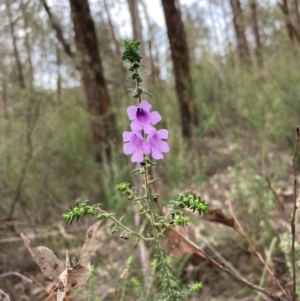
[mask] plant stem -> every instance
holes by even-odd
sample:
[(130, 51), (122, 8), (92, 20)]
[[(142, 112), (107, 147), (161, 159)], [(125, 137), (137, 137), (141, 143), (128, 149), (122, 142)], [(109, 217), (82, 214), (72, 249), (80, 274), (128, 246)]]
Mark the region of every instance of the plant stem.
[[(122, 223), (112, 216), (109, 216), (110, 219), (114, 221), (114, 223), (116, 223), (119, 227), (123, 228), (126, 232), (131, 233), (132, 233), (132, 230), (127, 227)], [(156, 239), (155, 237), (146, 237), (142, 235), (140, 237), (141, 240), (148, 241), (152, 241)], [(108, 213), (100, 208), (98, 208), (98, 211), (104, 214), (108, 214)]]
[(171, 281), (169, 273), (169, 271), (166, 267), (166, 265), (164, 255), (162, 252), (161, 247), (159, 241), (158, 233), (155, 224), (155, 219), (153, 211), (151, 208), (151, 203), (150, 205), (151, 200), (149, 200), (148, 193), (148, 175), (146, 165), (145, 168), (144, 178), (145, 184), (145, 195), (148, 207), (150, 211), (151, 224), (153, 228), (153, 232), (155, 239), (154, 241), (156, 244), (157, 251), (162, 262), (163, 268), (168, 280), (169, 284), (169, 293), (172, 295), (174, 295), (174, 291), (173, 290)]

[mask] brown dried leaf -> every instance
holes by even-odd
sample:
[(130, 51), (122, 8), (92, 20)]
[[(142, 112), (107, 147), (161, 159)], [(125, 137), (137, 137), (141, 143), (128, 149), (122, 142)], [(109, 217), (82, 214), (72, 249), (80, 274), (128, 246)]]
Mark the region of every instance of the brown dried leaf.
[(69, 268), (69, 257), (67, 252), (66, 257), (66, 268), (62, 262), (58, 260), (53, 251), (45, 247), (41, 246), (34, 248), (30, 247), (30, 240), (22, 234), (20, 234), (27, 248), (35, 261), (41, 269), (44, 275), (52, 279), (56, 279), (57, 283), (54, 287), (47, 300), (51, 299), (53, 295), (57, 294), (57, 301), (65, 301), (69, 299), (69, 294), (72, 288), (82, 285), (86, 282), (89, 276), (90, 266), (90, 257), (103, 245), (97, 238), (98, 234), (100, 234), (98, 230), (101, 222), (99, 220), (87, 230), (85, 242), (80, 252), (80, 258), (78, 263), (74, 268)]
[(21, 233), (21, 237), (23, 240), (26, 247), (30, 253), (33, 259), (39, 266), (44, 276), (48, 277), (52, 280), (54, 280), (58, 279), (59, 275), (63, 272), (65, 268), (63, 263), (58, 259), (51, 249), (48, 248), (43, 246), (33, 247), (30, 246), (30, 241), (26, 236)]
[(195, 252), (194, 248), (185, 241), (184, 236), (193, 242), (195, 241), (195, 237), (194, 230), (190, 227), (192, 226), (188, 225), (184, 227), (176, 227), (171, 229), (166, 236), (164, 240), (164, 247), (167, 249), (171, 256), (176, 257), (180, 257), (187, 254), (192, 254)]
[(68, 269), (65, 269), (59, 276), (60, 283), (54, 288), (57, 290), (57, 301), (63, 301), (68, 289), (67, 285), (68, 277)]
[(74, 268), (68, 269), (68, 276), (67, 286), (71, 288), (83, 285), (88, 279), (90, 271), (90, 265), (89, 265), (86, 267), (84, 267), (78, 264)]
[(83, 267), (87, 268), (90, 262), (91, 257), (97, 250), (101, 248), (102, 244), (97, 238), (97, 232), (100, 225), (101, 221), (98, 221), (90, 227), (87, 231), (84, 245), (81, 249), (80, 254), (80, 258), (78, 264)]
[(235, 223), (233, 218), (230, 218), (225, 215), (224, 214), (221, 209), (208, 209), (204, 215), (204, 219), (214, 222), (220, 223), (227, 226), (234, 228), (235, 227)]

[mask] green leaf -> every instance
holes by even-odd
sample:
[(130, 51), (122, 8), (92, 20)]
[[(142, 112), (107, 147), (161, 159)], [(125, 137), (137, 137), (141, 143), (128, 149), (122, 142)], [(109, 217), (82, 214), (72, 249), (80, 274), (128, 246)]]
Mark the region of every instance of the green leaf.
[(140, 197), (136, 197), (133, 201), (133, 202), (142, 201), (146, 200), (146, 197), (144, 196), (138, 196)]
[(123, 215), (119, 220), (119, 222), (123, 222), (122, 221), (126, 215)]
[(155, 178), (153, 179), (149, 181), (148, 180), (148, 184), (152, 184), (156, 182), (158, 179), (159, 178)]

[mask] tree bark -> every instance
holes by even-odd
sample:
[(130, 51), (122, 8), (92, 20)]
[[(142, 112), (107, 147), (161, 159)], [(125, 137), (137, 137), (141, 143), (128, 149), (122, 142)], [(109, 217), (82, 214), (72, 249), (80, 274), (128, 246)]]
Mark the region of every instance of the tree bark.
[(294, 10), (296, 18), (297, 25), (297, 29), (299, 33), (300, 31), (300, 16), (299, 9), (298, 0), (294, 0)]
[(181, 121), (181, 127), (182, 133), (185, 138), (190, 138), (192, 135), (192, 125), (197, 125), (198, 121), (193, 87), (190, 70), (190, 63), (188, 47), (180, 10), (180, 8), (176, 6), (175, 0), (162, 0), (162, 4), (166, 23), (168, 37), (170, 45), (176, 89), (179, 104)]
[(6, 6), (9, 19), (11, 36), (12, 36), (13, 47), (17, 70), (17, 76), (20, 88), (24, 90), (26, 86), (23, 71), (23, 67), (21, 62), (18, 48), (17, 43), (17, 38), (15, 32), (15, 21), (14, 21), (12, 16), (10, 4), (10, 0), (6, 0)]
[(289, 11), (288, 6), (287, 0), (283, 0), (282, 3), (279, 3), (279, 7), (280, 7), (282, 12), (284, 16), (286, 26), (288, 35), (291, 41), (294, 42), (294, 38), (296, 38), (297, 41), (300, 45), (300, 34), (295, 27), (292, 22)]
[(232, 7), (234, 27), (237, 41), (237, 48), (239, 56), (242, 61), (248, 61), (250, 54), (247, 41), (246, 38), (244, 21), (241, 7), (240, 0), (230, 0), (231, 7)]
[(257, 15), (257, 10), (256, 1), (254, 0), (250, 0), (250, 5), (251, 23), (252, 27), (253, 35), (255, 39), (255, 52), (256, 58), (258, 62), (261, 62), (261, 45), (259, 29)]
[(92, 116), (91, 124), (96, 162), (102, 162), (102, 152), (105, 151), (106, 155), (110, 157), (111, 146), (116, 132), (115, 129), (115, 120), (114, 116), (110, 110), (110, 100), (103, 72), (101, 58), (99, 53), (98, 44), (94, 23), (90, 13), (90, 10), (88, 0), (70, 0), (70, 4), (75, 34), (75, 40), (77, 48), (81, 56), (81, 72), (83, 85), (89, 111)]
[(70, 45), (65, 39), (63, 35), (63, 32), (60, 25), (59, 24), (52, 14), (52, 13), (49, 6), (48, 5), (46, 0), (40, 0), (44, 7), (48, 15), (52, 27), (56, 33), (58, 39), (62, 45), (66, 53), (69, 57), (73, 59), (75, 57), (75, 53), (72, 50)]

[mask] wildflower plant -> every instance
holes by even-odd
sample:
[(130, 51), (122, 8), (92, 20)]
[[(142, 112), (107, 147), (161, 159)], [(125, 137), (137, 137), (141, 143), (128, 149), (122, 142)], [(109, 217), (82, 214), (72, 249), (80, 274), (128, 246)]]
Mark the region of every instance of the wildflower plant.
[[(128, 70), (131, 74), (126, 80), (130, 79), (135, 82), (135, 87), (130, 89), (132, 96), (136, 103), (131, 105), (127, 108), (127, 113), (130, 123), (130, 131), (124, 131), (122, 136), (124, 144), (123, 151), (125, 155), (131, 155), (131, 161), (139, 163), (139, 167), (133, 170), (134, 173), (138, 173), (143, 177), (144, 185), (143, 183), (144, 191), (143, 195), (137, 195), (129, 183), (116, 183), (115, 190), (124, 194), (133, 206), (138, 206), (140, 211), (140, 215), (144, 217), (143, 225), (139, 231), (133, 231), (123, 223), (123, 215), (120, 219), (113, 213), (109, 213), (102, 209), (101, 204), (90, 205), (86, 202), (80, 204), (77, 202), (74, 208), (71, 206), (63, 215), (63, 219), (71, 224), (75, 219), (78, 220), (81, 216), (88, 215), (95, 217), (99, 220), (110, 219), (109, 227), (112, 233), (118, 232), (122, 239), (130, 241), (134, 239), (136, 244), (142, 240), (149, 243), (149, 246), (153, 248), (154, 254), (152, 260), (155, 264), (155, 276), (151, 275), (151, 278), (155, 277), (157, 281), (152, 281), (151, 284), (155, 283), (159, 283), (160, 287), (160, 292), (159, 297), (155, 300), (174, 301), (185, 300), (190, 293), (201, 288), (201, 283), (197, 283), (185, 288), (181, 287), (180, 281), (174, 276), (172, 262), (167, 252), (163, 247), (161, 243), (172, 227), (179, 226), (186, 226), (189, 221), (189, 217), (182, 212), (181, 209), (188, 208), (202, 214), (208, 209), (208, 205), (197, 195), (187, 192), (180, 193), (175, 201), (170, 201), (167, 206), (168, 210), (162, 215), (157, 214), (156, 209), (158, 195), (152, 192), (151, 186), (159, 179), (150, 179), (150, 170), (158, 163), (153, 160), (161, 160), (170, 150), (167, 140), (169, 135), (168, 130), (159, 128), (158, 125), (162, 118), (158, 111), (152, 110), (152, 106), (147, 100), (143, 100), (144, 95), (152, 95), (142, 89), (141, 84), (143, 80), (142, 76), (144, 72), (139, 72), (140, 68), (144, 67), (141, 63), (142, 58), (139, 53), (140, 42), (129, 42), (125, 41), (125, 50), (122, 56), (122, 60), (129, 63)], [(145, 301), (150, 298), (148, 296), (144, 296)], [(149, 227), (145, 227), (145, 223), (149, 223)]]

